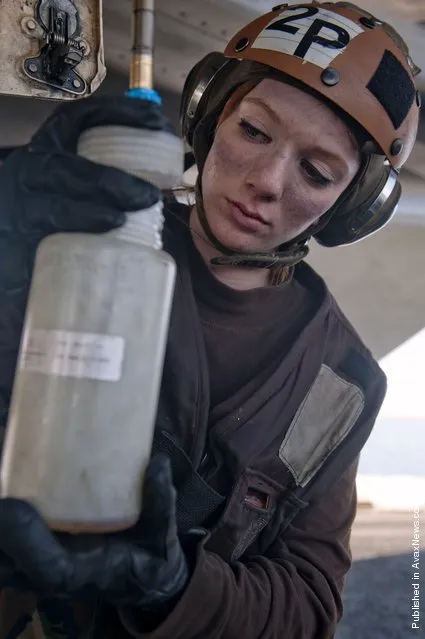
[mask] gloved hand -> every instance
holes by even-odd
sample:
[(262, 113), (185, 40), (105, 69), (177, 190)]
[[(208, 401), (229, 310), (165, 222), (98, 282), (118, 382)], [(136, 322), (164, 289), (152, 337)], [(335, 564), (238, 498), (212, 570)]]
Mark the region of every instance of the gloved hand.
[(176, 493), (173, 487), (169, 459), (162, 454), (152, 458), (147, 470), (144, 484), (142, 514), (136, 527), (122, 533), (102, 535), (88, 535), (52, 534), (34, 508), (27, 503), (16, 499), (0, 499), (0, 587), (22, 588), (40, 595), (67, 595), (79, 597), (98, 595), (103, 601), (118, 606), (133, 607), (155, 613), (162, 613), (174, 604), (186, 586), (189, 576), (188, 564), (177, 534), (175, 505)]
[(170, 131), (172, 128), (157, 106), (149, 102), (123, 97), (96, 97), (60, 106), (41, 127), (28, 145), (11, 154), (0, 168), (0, 429), (6, 422), (17, 357), (35, 254), (38, 244), (44, 237), (56, 232), (106, 232), (123, 224), (126, 218), (125, 213), (147, 208), (157, 202), (160, 196), (158, 189), (142, 180), (110, 167), (100, 166), (76, 155), (77, 142), (82, 131), (94, 126), (111, 124)]

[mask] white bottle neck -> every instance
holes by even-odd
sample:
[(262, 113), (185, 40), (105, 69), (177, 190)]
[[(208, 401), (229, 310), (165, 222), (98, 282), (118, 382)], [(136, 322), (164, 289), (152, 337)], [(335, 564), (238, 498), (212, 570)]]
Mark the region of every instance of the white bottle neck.
[(150, 247), (158, 250), (162, 249), (162, 231), (164, 222), (163, 209), (163, 202), (159, 201), (148, 209), (127, 213), (127, 222), (121, 227), (109, 232), (109, 234), (121, 239)]

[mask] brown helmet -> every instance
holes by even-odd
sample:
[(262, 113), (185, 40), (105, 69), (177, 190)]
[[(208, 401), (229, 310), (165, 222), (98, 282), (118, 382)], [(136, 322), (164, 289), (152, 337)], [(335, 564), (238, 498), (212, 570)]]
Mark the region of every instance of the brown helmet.
[(398, 172), (409, 156), (415, 142), (419, 122), (420, 96), (413, 79), (420, 71), (411, 60), (407, 46), (394, 29), (362, 9), (348, 2), (313, 2), (308, 4), (291, 5), (283, 4), (249, 23), (232, 38), (223, 53), (211, 53), (193, 68), (186, 81), (181, 102), (181, 122), (183, 137), (192, 148), (200, 174), (211, 145), (217, 121), (226, 103), (236, 88), (250, 80), (260, 81), (267, 77), (273, 77), (300, 87), (324, 101), (352, 126), (362, 152), (361, 168), (350, 186), (314, 228), (279, 249), (273, 258), (301, 249), (312, 234), (322, 245), (335, 246), (355, 242), (378, 230), (391, 219), (401, 196)]

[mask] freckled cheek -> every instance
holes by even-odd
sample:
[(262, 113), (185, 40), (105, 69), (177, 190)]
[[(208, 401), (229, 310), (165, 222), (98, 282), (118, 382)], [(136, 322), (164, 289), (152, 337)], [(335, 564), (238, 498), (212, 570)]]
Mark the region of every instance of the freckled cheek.
[(226, 137), (224, 130), (216, 139), (214, 143), (213, 150), (216, 166), (216, 171), (225, 177), (230, 177), (234, 175), (241, 177), (243, 171), (247, 169), (254, 160), (253, 155), (239, 140), (235, 140), (230, 134)]
[(324, 197), (316, 196), (314, 192), (311, 193), (307, 192), (305, 187), (294, 184), (292, 188), (287, 189), (282, 203), (282, 213), (281, 222), (283, 228), (298, 228), (302, 230), (306, 229), (323, 215), (329, 207), (327, 203), (330, 198), (326, 198), (326, 204), (324, 201)]

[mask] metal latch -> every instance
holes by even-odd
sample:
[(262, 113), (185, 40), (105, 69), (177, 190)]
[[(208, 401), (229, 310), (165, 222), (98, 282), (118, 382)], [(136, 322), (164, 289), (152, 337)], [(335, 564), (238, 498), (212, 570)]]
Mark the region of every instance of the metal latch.
[[(81, 38), (81, 29), (79, 13), (73, 2), (69, 0), (39, 0), (35, 14), (35, 18), (38, 24), (34, 24), (34, 29), (41, 26), (42, 45), (38, 56), (26, 58), (23, 65), (25, 73), (32, 79), (55, 88), (75, 94), (83, 94), (86, 90), (86, 82), (75, 70), (82, 60), (86, 52), (86, 44)], [(26, 28), (31, 28), (30, 21)]]

